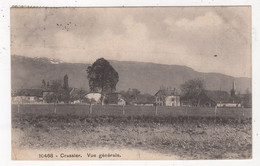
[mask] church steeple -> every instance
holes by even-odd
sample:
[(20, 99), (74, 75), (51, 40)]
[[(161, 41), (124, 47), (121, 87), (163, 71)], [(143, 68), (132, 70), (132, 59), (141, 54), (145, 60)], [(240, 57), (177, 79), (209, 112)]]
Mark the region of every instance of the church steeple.
[(230, 92), (231, 92), (231, 97), (234, 98), (236, 94), (235, 95), (236, 91), (235, 80), (233, 80), (232, 88)]
[(233, 80), (233, 84), (232, 89), (236, 90), (235, 81), (236, 80)]

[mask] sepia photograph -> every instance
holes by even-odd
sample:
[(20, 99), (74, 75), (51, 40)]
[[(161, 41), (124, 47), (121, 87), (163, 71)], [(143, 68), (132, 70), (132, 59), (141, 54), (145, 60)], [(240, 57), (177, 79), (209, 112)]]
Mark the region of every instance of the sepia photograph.
[(252, 159), (252, 48), (251, 39), (252, 19), (250, 6), (190, 6), (166, 7), (14, 7), (10, 8), (11, 86), (11, 160), (235, 160), (239, 159), (248, 160)]

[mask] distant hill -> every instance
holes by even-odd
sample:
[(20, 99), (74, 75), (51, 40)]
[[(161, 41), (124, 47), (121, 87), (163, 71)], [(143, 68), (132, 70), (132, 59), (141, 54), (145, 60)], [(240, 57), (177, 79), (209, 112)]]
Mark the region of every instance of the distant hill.
[[(233, 80), (235, 80), (237, 89), (243, 93), (248, 87), (251, 91), (251, 78), (237, 78), (217, 73), (204, 73), (198, 72), (189, 67), (177, 65), (167, 65), (151, 63), (119, 61), (110, 61), (111, 64), (119, 74), (119, 82), (117, 85), (117, 91), (126, 90), (129, 88), (138, 88), (141, 92), (153, 94), (162, 86), (167, 86), (179, 88), (181, 84), (190, 79), (197, 78), (205, 79), (206, 89), (211, 90), (220, 90), (230, 91)], [(12, 89), (27, 88), (39, 88), (43, 79), (45, 79), (45, 81), (59, 79), (63, 79), (64, 74), (68, 74), (69, 78), (69, 84), (71, 87), (88, 89), (88, 81), (86, 75), (86, 68), (91, 64), (75, 63), (66, 63), (59, 60), (44, 58), (31, 58), (22, 56), (12, 55), (11, 58), (11, 83)]]

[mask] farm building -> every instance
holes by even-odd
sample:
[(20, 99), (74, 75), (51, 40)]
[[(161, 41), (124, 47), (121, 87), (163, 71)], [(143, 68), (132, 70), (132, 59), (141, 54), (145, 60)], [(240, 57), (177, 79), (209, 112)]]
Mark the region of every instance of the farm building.
[(217, 103), (217, 107), (241, 107), (242, 106), (241, 103), (237, 102), (238, 103), (225, 102), (227, 103), (223, 102), (224, 103), (220, 102), (222, 103)]
[(180, 96), (178, 95), (177, 94), (175, 87), (173, 90), (169, 89), (161, 89), (155, 94), (156, 100), (157, 101), (155, 101), (158, 106), (180, 106)]
[(70, 103), (74, 104), (86, 102), (85, 97), (87, 95), (87, 91), (82, 89), (72, 88), (70, 92)]
[(115, 93), (110, 93), (105, 95), (104, 100), (104, 104), (115, 105), (126, 105), (126, 101), (125, 101), (120, 93), (114, 92)]
[(89, 92), (91, 93), (87, 93), (85, 96), (86, 99), (92, 102), (94, 103), (92, 104), (98, 104), (102, 103), (101, 99), (102, 101), (102, 94), (101, 93), (93, 92)]
[(135, 106), (154, 106), (154, 104), (148, 103), (134, 103)]
[(18, 90), (12, 93), (12, 104), (31, 103), (42, 103), (43, 98), (42, 97), (42, 89), (21, 89), (19, 90)]
[(225, 103), (229, 102), (230, 96), (228, 93), (229, 92), (217, 90), (215, 91), (206, 90), (204, 91), (200, 94), (199, 98), (201, 98), (200, 105), (203, 106), (209, 106), (207, 107), (215, 106), (220, 103)]

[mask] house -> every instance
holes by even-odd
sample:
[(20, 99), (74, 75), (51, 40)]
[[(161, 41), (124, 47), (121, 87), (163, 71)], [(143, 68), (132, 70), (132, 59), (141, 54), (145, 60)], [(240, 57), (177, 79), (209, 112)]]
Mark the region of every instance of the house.
[(69, 104), (79, 104), (83, 102), (80, 100), (74, 100), (69, 102), (71, 103)]
[(124, 100), (122, 95), (120, 93), (116, 92), (112, 93), (110, 93), (105, 95), (104, 98), (104, 104), (113, 105), (126, 105), (126, 101)]
[(156, 105), (161, 106), (180, 106), (180, 97), (177, 93), (175, 87), (173, 90), (169, 88), (166, 89), (164, 88), (160, 89), (155, 95), (156, 99), (155, 98)]
[(86, 102), (85, 97), (87, 95), (87, 91), (82, 89), (72, 88), (70, 92), (70, 103), (76, 104)]
[(148, 103), (134, 103), (134, 106), (154, 106), (154, 104)]
[(225, 103), (217, 103), (217, 107), (241, 107), (242, 106), (241, 103), (237, 103), (225, 102), (227, 103), (223, 102)]
[(126, 105), (126, 101), (124, 99), (120, 98), (119, 97), (117, 105)]
[(98, 104), (102, 103), (101, 99), (102, 101), (102, 94), (97, 92), (89, 92), (91, 93), (87, 93), (85, 96), (86, 99), (90, 101), (94, 104)]
[(43, 98), (42, 97), (42, 89), (20, 89), (16, 91), (13, 91), (12, 96), (12, 104), (16, 104), (29, 103), (42, 103)]

